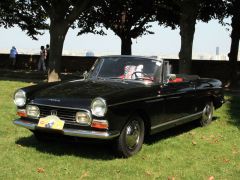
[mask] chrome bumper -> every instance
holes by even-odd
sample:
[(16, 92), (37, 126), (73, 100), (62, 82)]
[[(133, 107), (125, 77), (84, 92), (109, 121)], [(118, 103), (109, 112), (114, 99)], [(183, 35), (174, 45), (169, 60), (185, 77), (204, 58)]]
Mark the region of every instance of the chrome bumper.
[[(120, 135), (121, 134), (117, 131), (113, 131), (103, 132), (99, 131), (81, 130), (66, 128), (64, 128), (64, 129), (60, 131), (64, 134), (63, 135), (78, 137), (90, 138), (101, 139), (112, 139)], [(27, 121), (19, 119), (17, 119), (13, 121), (14, 124), (18, 126), (26, 128), (30, 130), (37, 130), (46, 129), (48, 130), (47, 128), (41, 128), (37, 127), (37, 124), (32, 122)], [(50, 132), (52, 130), (50, 129), (49, 129)]]

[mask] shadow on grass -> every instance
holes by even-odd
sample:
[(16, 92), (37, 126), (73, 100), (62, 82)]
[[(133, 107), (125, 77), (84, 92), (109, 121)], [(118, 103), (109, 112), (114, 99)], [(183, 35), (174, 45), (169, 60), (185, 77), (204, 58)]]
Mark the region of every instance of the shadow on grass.
[[(166, 139), (177, 136), (190, 131), (196, 128), (200, 127), (199, 121), (193, 121), (188, 123), (169, 129), (164, 131), (157, 134), (155, 134), (146, 138), (145, 143), (149, 145), (156, 143), (161, 140)], [(213, 119), (213, 121), (216, 121), (220, 117), (214, 116)]]
[[(22, 82), (38, 84), (40, 83), (47, 82), (48, 77), (47, 74), (48, 73), (41, 72), (34, 70), (20, 70), (4, 69), (0, 69), (0, 80), (11, 81), (18, 81)], [(82, 73), (78, 72), (74, 73), (61, 73), (61, 79), (64, 81), (70, 80), (79, 79), (83, 78)]]
[(230, 114), (231, 118), (232, 119), (228, 120), (228, 124), (229, 123), (238, 127), (239, 130), (240, 128), (240, 112), (239, 114), (240, 110), (239, 112), (240, 108), (240, 94), (234, 94), (234, 96), (233, 94), (227, 103), (229, 103), (229, 107), (228, 112)]
[(109, 142), (101, 141), (101, 142), (90, 139), (89, 140), (83, 139), (76, 139), (69, 137), (54, 138), (44, 142), (41, 142), (36, 139), (34, 135), (30, 136), (21, 138), (16, 141), (16, 144), (20, 145), (24, 147), (34, 148), (39, 152), (52, 154), (57, 156), (68, 155), (72, 155), (78, 157), (86, 158), (91, 159), (110, 160), (115, 159), (113, 150), (112, 149)]
[(16, 81), (30, 83), (30, 82), (36, 84), (43, 82), (47, 79), (47, 75), (42, 72), (34, 71), (15, 70), (11, 69), (0, 69), (0, 80), (9, 81)]

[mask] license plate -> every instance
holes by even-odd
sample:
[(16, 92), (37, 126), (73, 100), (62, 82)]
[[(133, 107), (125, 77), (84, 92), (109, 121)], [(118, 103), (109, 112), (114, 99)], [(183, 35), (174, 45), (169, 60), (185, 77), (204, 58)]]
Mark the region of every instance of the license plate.
[(40, 118), (38, 123), (38, 127), (47, 128), (51, 129), (62, 130), (64, 126), (64, 121), (60, 120), (57, 116), (50, 115), (52, 116), (43, 117), (45, 118)]

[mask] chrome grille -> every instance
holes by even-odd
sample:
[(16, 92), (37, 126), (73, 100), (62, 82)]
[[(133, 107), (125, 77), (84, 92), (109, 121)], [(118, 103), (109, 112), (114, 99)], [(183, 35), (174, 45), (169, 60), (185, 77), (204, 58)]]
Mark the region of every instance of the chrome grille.
[(57, 112), (57, 116), (62, 120), (66, 122), (64, 123), (71, 124), (78, 125), (78, 124), (75, 119), (76, 113), (80, 111), (80, 110), (73, 109), (69, 109), (58, 107), (54, 107), (48, 106), (36, 105), (39, 107), (40, 111), (40, 117), (45, 117), (53, 114), (50, 113), (53, 112)]

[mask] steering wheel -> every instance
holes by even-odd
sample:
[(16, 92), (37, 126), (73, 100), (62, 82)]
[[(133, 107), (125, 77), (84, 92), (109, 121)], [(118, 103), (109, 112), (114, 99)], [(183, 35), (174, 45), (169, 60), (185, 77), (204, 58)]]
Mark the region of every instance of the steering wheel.
[[(134, 75), (135, 75), (135, 80), (148, 80), (153, 81), (152, 77), (151, 76), (147, 74), (142, 72), (143, 71), (136, 71), (132, 73), (131, 78), (132, 80)], [(143, 76), (140, 77), (136, 74), (140, 74)]]

